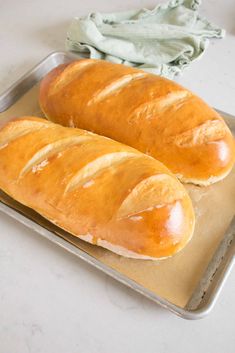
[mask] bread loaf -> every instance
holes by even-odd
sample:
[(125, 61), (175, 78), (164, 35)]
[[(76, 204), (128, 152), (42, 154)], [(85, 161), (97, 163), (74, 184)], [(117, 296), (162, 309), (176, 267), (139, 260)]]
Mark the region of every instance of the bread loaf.
[(221, 179), (227, 175), (233, 166), (235, 155), (234, 139), (224, 121), (218, 114), (199, 98), (184, 88), (172, 81), (132, 68), (99, 60), (85, 59), (59, 66), (50, 72), (41, 83), (40, 94), (40, 106), (48, 119), (66, 126), (83, 128), (109, 137), (133, 147), (163, 162), (182, 182), (190, 182), (201, 185), (207, 185)]
[(170, 256), (182, 249), (191, 238), (194, 227), (194, 214), (190, 198), (183, 186), (171, 172), (161, 163), (150, 157), (143, 154), (132, 148), (111, 140), (83, 130), (67, 128), (50, 122), (44, 119), (29, 117), (25, 117), (9, 122), (0, 129), (0, 188), (17, 201), (33, 209), (52, 222), (75, 236), (93, 244), (99, 245), (121, 255), (141, 259), (158, 259)]

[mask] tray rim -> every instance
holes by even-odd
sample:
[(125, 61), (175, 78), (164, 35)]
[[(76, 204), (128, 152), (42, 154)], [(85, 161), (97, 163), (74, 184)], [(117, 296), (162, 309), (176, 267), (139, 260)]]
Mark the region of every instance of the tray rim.
[[(199, 319), (204, 317), (210, 313), (214, 306), (235, 262), (235, 254), (226, 259), (221, 260), (225, 263), (219, 265), (223, 265), (222, 271), (209, 297), (204, 305), (200, 307), (201, 301), (196, 309), (190, 309), (187, 305), (183, 308), (174, 304), (151, 291), (121, 273), (98, 260), (94, 257), (69, 242), (58, 235), (50, 231), (29, 218), (25, 215), (1, 202), (0, 203), (0, 212), (5, 214), (18, 221), (34, 231), (75, 255), (84, 261), (105, 273), (123, 284), (127, 286), (177, 315), (185, 319)], [(54, 51), (48, 55), (37, 64), (2, 93), (0, 95), (0, 113), (5, 111), (30, 89), (39, 82), (41, 78), (45, 75), (54, 67), (64, 62), (85, 57), (87, 56), (64, 51)], [(229, 117), (235, 119), (235, 116), (216, 109), (220, 114), (224, 114)], [(204, 272), (201, 278), (204, 279)], [(208, 268), (212, 261), (211, 259)], [(212, 284), (212, 280), (209, 285)]]

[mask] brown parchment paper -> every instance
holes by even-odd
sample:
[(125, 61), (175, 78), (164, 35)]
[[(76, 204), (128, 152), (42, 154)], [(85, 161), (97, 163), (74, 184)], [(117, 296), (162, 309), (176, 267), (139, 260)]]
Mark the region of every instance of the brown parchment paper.
[[(196, 226), (193, 238), (189, 244), (179, 253), (169, 259), (157, 261), (148, 261), (128, 259), (114, 254), (109, 251), (87, 243), (61, 231), (61, 236), (81, 249), (93, 256), (100, 261), (120, 272), (160, 296), (183, 308), (187, 303), (207, 266), (235, 213), (235, 167), (227, 178), (222, 181), (208, 187), (199, 187), (191, 185), (185, 185), (194, 204), (196, 216)], [(38, 93), (38, 86), (35, 86), (11, 107), (6, 111), (0, 114), (0, 122), (13, 117), (19, 117), (25, 115), (30, 115), (43, 116), (38, 105), (37, 99)], [(51, 224), (33, 211), (25, 207), (20, 205), (2, 193), (1, 192), (0, 197), (1, 200), (17, 209), (48, 229), (58, 233), (58, 228)], [(225, 117), (231, 128), (235, 129), (235, 119), (229, 119)]]

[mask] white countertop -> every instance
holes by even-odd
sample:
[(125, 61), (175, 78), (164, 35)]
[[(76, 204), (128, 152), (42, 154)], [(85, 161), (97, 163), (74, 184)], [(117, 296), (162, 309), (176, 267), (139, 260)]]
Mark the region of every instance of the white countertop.
[[(195, 353), (199, 352), (216, 353), (235, 353), (235, 300), (235, 270), (230, 276), (212, 313), (201, 321), (187, 321), (177, 317), (111, 279), (80, 260), (4, 215), (0, 213), (0, 352), (9, 353), (33, 352), (52, 353), (78, 352), (87, 353), (146, 353)], [(122, 10), (140, 7), (153, 7), (156, 2), (151, 0), (101, 1), (90, 0), (61, 2), (54, 0), (31, 1), (27, 0), (0, 1), (0, 43), (1, 47), (0, 64), (0, 92), (6, 88), (47, 54), (55, 50), (63, 49), (67, 26), (74, 15), (84, 15), (93, 10), (103, 11)], [(198, 94), (210, 104), (235, 116), (235, 11), (234, 0), (204, 0), (200, 13), (206, 16), (219, 25), (227, 30), (226, 40), (213, 40), (202, 60), (193, 64), (178, 81)]]

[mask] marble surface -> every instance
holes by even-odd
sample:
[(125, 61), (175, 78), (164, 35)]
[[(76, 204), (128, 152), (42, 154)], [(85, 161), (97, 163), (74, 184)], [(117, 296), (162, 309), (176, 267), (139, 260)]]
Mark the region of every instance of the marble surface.
[[(111, 279), (80, 260), (4, 215), (0, 213), (0, 352), (9, 353), (31, 352), (36, 353), (63, 352), (104, 353), (140, 353), (144, 352), (153, 353), (184, 352), (233, 353), (235, 349), (235, 325), (234, 321), (235, 307), (234, 295), (235, 291), (235, 271), (230, 275), (216, 306), (210, 316), (198, 321), (186, 321), (177, 317)], [(128, 0), (124, 1), (96, 1), (92, 0), (60, 2), (53, 0), (30, 1), (0, 0), (0, 43), (1, 47), (0, 64), (0, 90), (2, 91), (51, 51), (64, 48), (64, 42), (67, 28), (71, 18), (76, 15), (84, 15), (93, 10), (105, 11), (122, 10), (143, 6), (155, 6), (155, 1)], [(226, 40), (213, 40), (204, 57), (190, 67), (178, 81), (198, 94), (212, 105), (231, 114), (235, 114), (235, 26), (234, 21), (235, 11), (234, 0), (204, 0), (200, 12), (227, 30)]]

